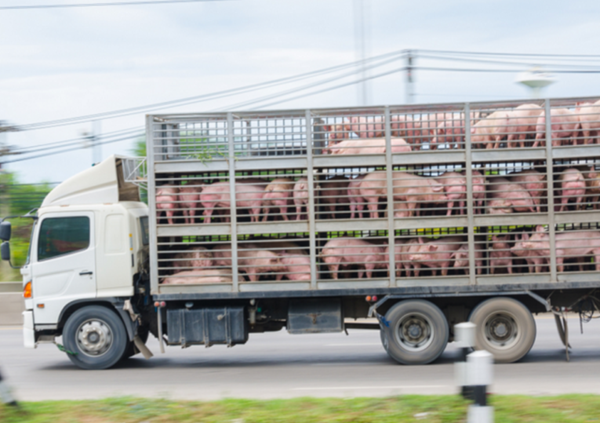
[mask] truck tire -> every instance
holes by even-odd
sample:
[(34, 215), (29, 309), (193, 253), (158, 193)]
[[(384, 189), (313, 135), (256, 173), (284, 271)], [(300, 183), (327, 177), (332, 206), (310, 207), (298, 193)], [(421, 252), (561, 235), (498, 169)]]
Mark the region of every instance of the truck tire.
[(536, 334), (536, 324), (530, 311), (520, 302), (511, 298), (501, 297), (486, 300), (477, 306), (470, 315), (469, 321), (476, 325), (475, 348), (479, 350), (485, 350), (491, 353), (494, 357), (495, 362), (502, 363), (511, 363), (519, 360), (529, 352), (535, 342)]
[(93, 305), (84, 307), (74, 312), (68, 319), (63, 329), (63, 342), (69, 358), (74, 364), (83, 369), (93, 370), (110, 368), (121, 360), (129, 342), (125, 328), (121, 319), (116, 313), (105, 307)]
[(387, 339), (387, 346), (386, 350), (390, 357), (402, 364), (427, 364), (437, 359), (442, 353), (448, 344), (449, 330), (448, 324), (444, 315), (438, 307), (432, 303), (424, 300), (406, 300), (396, 304), (387, 312), (385, 317), (386, 323), (382, 340)]

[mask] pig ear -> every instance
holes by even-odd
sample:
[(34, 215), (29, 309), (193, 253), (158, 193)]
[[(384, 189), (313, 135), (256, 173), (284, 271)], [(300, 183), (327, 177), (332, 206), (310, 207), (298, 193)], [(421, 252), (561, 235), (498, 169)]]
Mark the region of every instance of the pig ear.
[(434, 192), (444, 191), (443, 190), (443, 185), (439, 184), (435, 185), (433, 185), (432, 188)]
[(536, 232), (541, 233), (545, 232), (544, 227), (542, 225), (538, 225), (536, 228)]
[(521, 240), (522, 239), (524, 241), (530, 240), (529, 239), (529, 234), (527, 233), (523, 233), (522, 236)]
[(436, 251), (438, 249), (438, 245), (434, 244), (429, 244), (428, 249), (430, 251)]
[(452, 258), (456, 258), (457, 251), (456, 253), (456, 251), (452, 253), (450, 257)]

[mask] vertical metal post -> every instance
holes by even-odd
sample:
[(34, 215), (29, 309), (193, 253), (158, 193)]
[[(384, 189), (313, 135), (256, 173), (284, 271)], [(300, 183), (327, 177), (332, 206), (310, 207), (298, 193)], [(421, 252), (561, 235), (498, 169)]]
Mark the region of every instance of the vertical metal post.
[(313, 139), (312, 122), (312, 118), (310, 110), (306, 110), (305, 114), (306, 136), (307, 166), (308, 195), (309, 199), (307, 207), (307, 215), (309, 222), (309, 237), (310, 257), (311, 279), (311, 289), (317, 289), (317, 269), (316, 262), (317, 258), (316, 251), (316, 233), (315, 210), (315, 202), (314, 193), (315, 191), (313, 165), (313, 152), (312, 145)]
[(368, 89), (369, 82), (365, 79), (367, 78), (366, 59), (368, 55), (368, 4), (368, 0), (354, 0), (354, 13), (355, 35), (355, 42), (356, 56), (360, 63), (361, 76), (362, 82), (357, 84), (359, 105), (366, 106), (369, 101)]
[(147, 171), (148, 204), (149, 208), (149, 231), (150, 241), (149, 245), (150, 253), (150, 273), (151, 295), (158, 294), (158, 250), (157, 245), (158, 241), (157, 234), (157, 218), (156, 197), (155, 164), (155, 149), (153, 121), (153, 116), (149, 114), (146, 118), (146, 141)]
[(386, 175), (387, 197), (388, 235), (389, 255), (388, 259), (390, 272), (390, 287), (396, 286), (395, 246), (395, 235), (394, 212), (393, 178), (393, 166), (391, 142), (391, 123), (389, 106), (385, 106), (385, 122), (386, 156)]
[(474, 223), (473, 192), (472, 163), (472, 151), (470, 131), (470, 104), (465, 102), (464, 110), (465, 118), (464, 116), (465, 122), (464, 126), (465, 130), (465, 173), (467, 189), (467, 208), (468, 230), (467, 236), (468, 240), (469, 268), (469, 283), (474, 286), (477, 283), (476, 274), (475, 247), (475, 238), (474, 231), (475, 227)]
[(552, 141), (551, 113), (550, 100), (546, 98), (544, 106), (545, 110), (546, 142), (546, 162), (547, 184), (547, 211), (549, 223), (548, 225), (550, 258), (550, 266), (551, 282), (557, 282), (556, 254), (555, 245), (555, 216), (554, 207), (555, 203), (554, 198), (553, 158)]
[(414, 96), (413, 75), (413, 56), (411, 50), (407, 50), (406, 57), (406, 79), (405, 102), (407, 104), (412, 104)]
[(93, 120), (92, 123), (92, 134), (91, 138), (92, 142), (92, 159), (93, 165), (100, 163), (102, 160), (102, 149), (100, 144), (101, 126), (101, 120)]
[(230, 214), (231, 254), (233, 289), (234, 293), (239, 291), (238, 271), (238, 256), (237, 233), (237, 217), (236, 198), (235, 163), (234, 136), (233, 116), (232, 112), (227, 112), (227, 134), (229, 153), (229, 180), (230, 202)]

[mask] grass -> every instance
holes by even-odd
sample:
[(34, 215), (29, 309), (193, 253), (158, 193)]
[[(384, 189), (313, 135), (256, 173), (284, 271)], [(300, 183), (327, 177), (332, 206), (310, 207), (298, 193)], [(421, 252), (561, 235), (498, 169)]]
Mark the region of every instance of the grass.
[[(111, 422), (138, 423), (196, 422), (267, 423), (292, 422), (296, 423), (331, 422), (340, 423), (433, 422), (438, 423), (465, 422), (468, 403), (457, 396), (403, 396), (390, 398), (319, 399), (307, 398), (261, 401), (254, 400), (232, 399), (210, 402), (173, 401), (162, 399), (118, 398), (90, 401), (52, 401), (23, 403), (21, 412), (0, 404), (0, 423), (37, 423), (50, 422), (73, 423), (106, 423)], [(600, 422), (600, 396), (590, 395), (568, 395), (555, 397), (491, 396), (491, 404), (495, 409), (495, 423), (542, 422), (547, 423)]]

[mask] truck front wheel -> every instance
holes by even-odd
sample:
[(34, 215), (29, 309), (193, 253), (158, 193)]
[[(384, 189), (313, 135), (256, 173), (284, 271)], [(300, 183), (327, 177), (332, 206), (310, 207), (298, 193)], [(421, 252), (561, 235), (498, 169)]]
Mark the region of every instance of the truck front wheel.
[(438, 358), (447, 346), (449, 334), (448, 324), (444, 315), (438, 307), (432, 303), (422, 300), (407, 300), (394, 305), (386, 314), (383, 327), (382, 342), (389, 356), (401, 364), (427, 364)]
[(485, 350), (493, 354), (495, 362), (504, 363), (511, 363), (517, 361), (527, 354), (533, 346), (536, 336), (536, 326), (531, 312), (520, 302), (511, 298), (491, 298), (478, 305), (471, 314), (468, 320), (476, 325), (475, 347), (479, 350)]
[(80, 368), (93, 370), (110, 368), (122, 358), (128, 345), (128, 337), (124, 326), (119, 316), (109, 309), (101, 306), (86, 306), (74, 312), (68, 319), (63, 330), (63, 342), (71, 361)]

